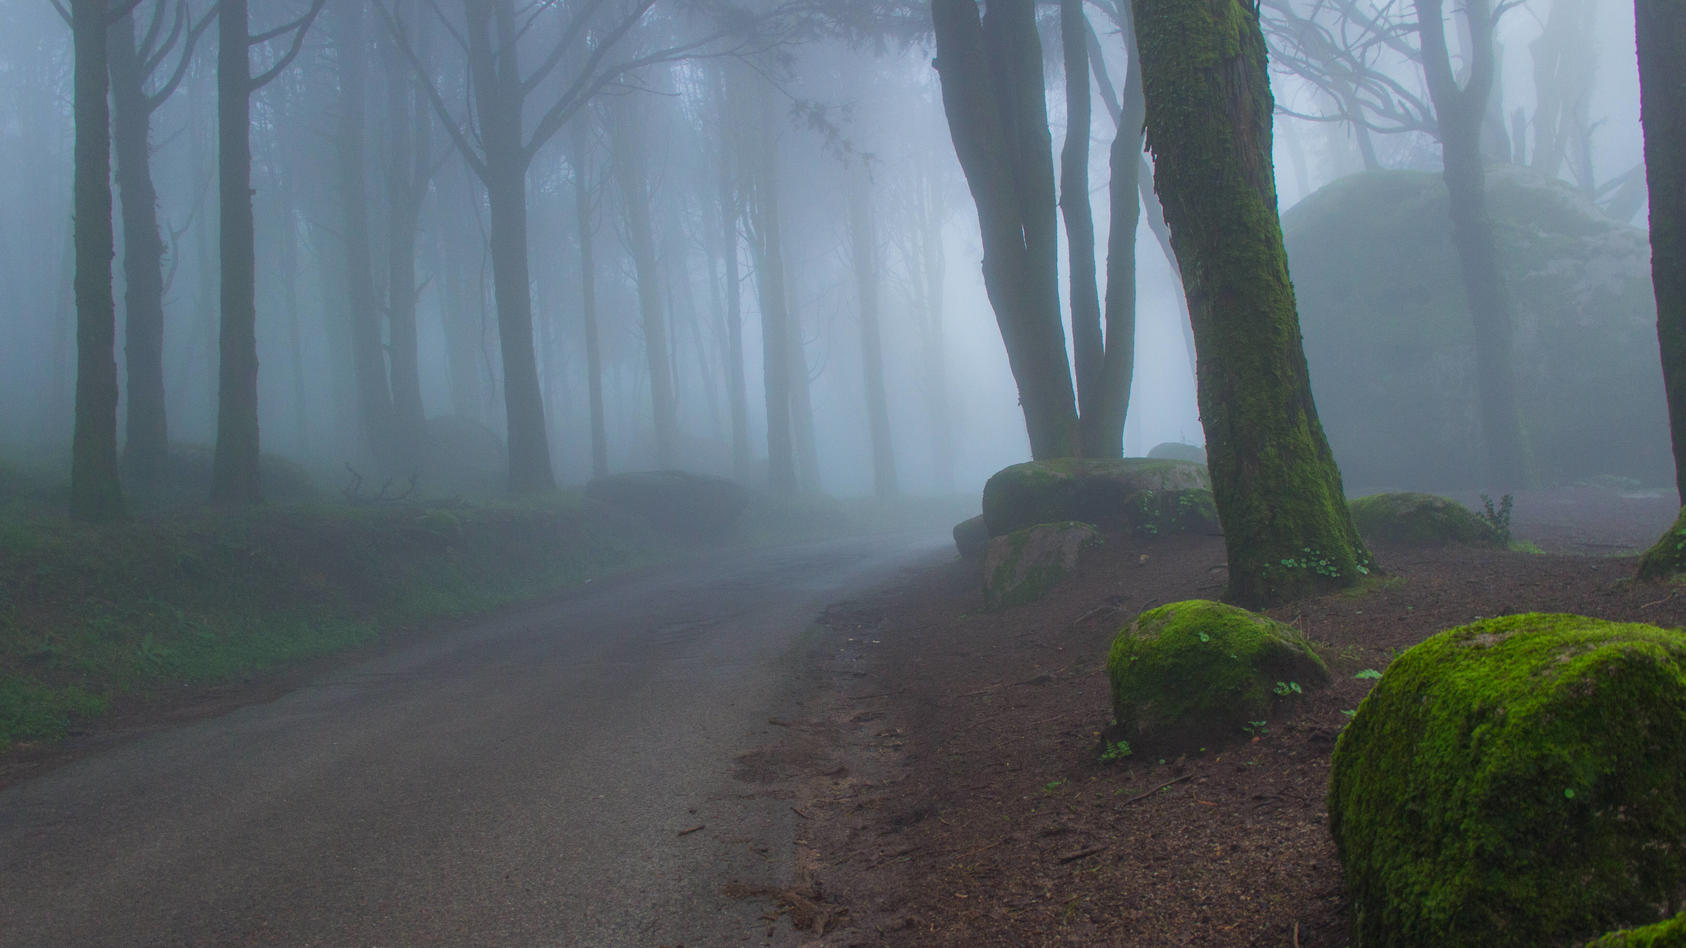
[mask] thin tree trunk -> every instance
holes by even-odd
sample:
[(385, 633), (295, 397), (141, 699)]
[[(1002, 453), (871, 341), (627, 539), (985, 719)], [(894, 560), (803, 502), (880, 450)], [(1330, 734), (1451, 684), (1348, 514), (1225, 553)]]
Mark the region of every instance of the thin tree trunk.
[[(388, 219), (388, 352), (392, 406), (395, 429), (395, 459), (403, 471), (414, 472), (420, 466), (425, 436), (425, 418), (420, 379), (417, 315), (418, 297), (415, 268), (421, 212), (431, 178), (429, 128), (431, 111), (415, 81), (391, 43), (382, 47), (388, 94), (388, 112), (392, 126), (387, 177)], [(426, 55), (422, 37), (415, 41)]]
[(136, 46), (133, 14), (111, 25), (107, 35), (113, 111), (113, 142), (116, 154), (116, 177), (121, 196), (124, 233), (125, 315), (125, 363), (127, 375), (126, 430), (123, 457), (131, 482), (150, 489), (163, 479), (168, 449), (163, 360), (163, 261), (165, 246), (159, 231), (156, 194), (150, 166), (149, 124), (152, 108), (143, 89), (144, 72)]
[(1265, 44), (1255, 10), (1240, 0), (1134, 0), (1142, 63), (1148, 140), (1154, 154), (1156, 178), (1188, 294), (1200, 359), (1198, 393), (1214, 491), (1228, 553), (1229, 597), (1247, 606), (1267, 605), (1357, 583), (1369, 567), (1369, 556), (1351, 521), (1339, 473), (1321, 428), (1313, 402), (1278, 215), (1271, 155), (1272, 113)]
[(107, 6), (105, 0), (73, 0), (75, 154), (74, 158), (75, 274), (77, 361), (75, 416), (72, 451), (70, 513), (79, 520), (104, 521), (123, 516), (124, 506), (117, 465), (117, 414), (118, 392), (115, 356), (115, 303), (112, 290), (113, 227), (110, 176), (110, 121), (107, 100)]
[(589, 136), (588, 114), (576, 117), (572, 144), (577, 235), (580, 259), (583, 336), (587, 365), (587, 380), (592, 448), (592, 469), (594, 477), (604, 477), (609, 473), (603, 388), (603, 371), (597, 309), (592, 210), (593, 196), (588, 177)]
[[(817, 491), (821, 489), (810, 372), (808, 368), (800, 310), (787, 294), (787, 334), (791, 404), (792, 434), (799, 487), (805, 491)], [(781, 280), (790, 293), (789, 272), (787, 268)], [(782, 265), (784, 254), (781, 250), (779, 257)]]
[(1671, 0), (1635, 0), (1635, 16), (1647, 182), (1650, 196), (1650, 238), (1653, 251), (1653, 281), (1658, 312), (1658, 331), (1679, 495), (1686, 503), (1686, 117), (1681, 114), (1681, 103), (1686, 95), (1686, 8)]
[(735, 119), (737, 100), (725, 66), (714, 70), (713, 83), (718, 109), (720, 143), (717, 189), (719, 253), (723, 269), (724, 318), (727, 337), (727, 381), (731, 419), (733, 471), (738, 480), (747, 482), (751, 475), (752, 451), (747, 410), (748, 401), (742, 321), (741, 279), (739, 252), (739, 225), (744, 213), (738, 177), (745, 173), (744, 162), (737, 160), (742, 148), (734, 147), (734, 139), (742, 132)]
[(339, 51), (339, 121), (336, 135), (346, 303), (357, 389), (358, 415), (363, 438), (378, 470), (387, 475), (398, 473), (393, 407), (382, 336), (382, 319), (376, 299), (365, 163), (365, 146), (367, 69), (361, 5), (342, 4), (336, 39)]
[(1129, 58), (1120, 120), (1109, 155), (1110, 182), (1109, 187), (1110, 216), (1106, 270), (1105, 320), (1106, 326), (1105, 353), (1098, 404), (1093, 410), (1098, 417), (1090, 423), (1090, 408), (1085, 404), (1083, 420), (1095, 434), (1090, 456), (1112, 458), (1123, 457), (1123, 431), (1127, 416), (1133, 378), (1136, 320), (1137, 232), (1141, 206), (1139, 198), (1142, 140), (1140, 131), (1146, 118), (1139, 55), (1132, 17), (1125, 37)]
[(778, 193), (773, 154), (776, 145), (770, 108), (761, 108), (758, 142), (750, 147), (759, 151), (755, 158), (755, 190), (753, 208), (758, 255), (757, 266), (762, 327), (764, 391), (766, 406), (769, 466), (768, 481), (772, 494), (790, 497), (799, 489), (792, 429), (790, 335)]
[(222, 0), (219, 10), (218, 105), (221, 307), (219, 346), (217, 434), (213, 463), (212, 499), (221, 503), (252, 504), (261, 502), (256, 336), (254, 219), (251, 196), (250, 97), (252, 86), (248, 56), (248, 0)]
[(1081, 454), (1091, 457), (1106, 456), (1102, 444), (1109, 440), (1101, 427), (1104, 419), (1102, 387), (1107, 344), (1103, 336), (1088, 169), (1092, 116), (1087, 38), (1089, 27), (1083, 11), (1083, 0), (1060, 0), (1061, 45), (1064, 59), (1067, 130), (1061, 157), (1059, 206), (1063, 215), (1070, 257), (1068, 268), (1072, 342), (1079, 411)]
[(849, 211), (853, 262), (856, 281), (867, 414), (872, 447), (875, 494), (882, 500), (898, 493), (897, 477), (885, 384), (880, 327), (880, 294), (879, 257), (869, 178), (862, 168), (852, 176)]

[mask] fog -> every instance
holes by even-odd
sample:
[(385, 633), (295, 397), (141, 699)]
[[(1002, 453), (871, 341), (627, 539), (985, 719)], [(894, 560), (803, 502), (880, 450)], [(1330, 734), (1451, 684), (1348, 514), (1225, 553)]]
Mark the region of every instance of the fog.
[[(748, 14), (717, 18), (698, 4), (661, 1), (612, 42), (613, 9), (582, 25), (579, 3), (514, 4), (521, 75), (533, 78), (520, 116), (531, 157), (524, 178), (531, 333), (549, 461), (559, 484), (581, 484), (595, 474), (578, 194), (586, 195), (601, 365), (603, 443), (610, 472), (673, 466), (767, 483), (768, 474), (767, 219), (757, 215), (776, 190), (779, 246), (795, 350), (791, 400), (800, 488), (847, 496), (873, 492), (875, 467), (850, 188), (863, 186), (870, 201), (885, 395), (898, 490), (913, 494), (974, 493), (991, 472), (1031, 456), (1015, 385), (981, 275), (977, 212), (955, 156), (922, 10), (871, 31), (782, 18), (732, 33)], [(463, 4), (329, 0), (290, 65), (250, 97), (261, 450), (292, 459), (335, 488), (355, 469), (373, 482), (419, 474), (423, 489), (445, 493), (502, 485), (510, 420), (487, 182), (470, 167), (493, 148), (469, 63)], [(68, 472), (77, 383), (71, 30), (47, 0), (0, 0), (0, 322), (0, 459)], [(217, 169), (217, 28), (199, 34), (178, 87), (150, 115), (151, 170), (164, 246), (163, 403), (171, 444), (209, 447), (217, 438), (220, 289)], [(1145, 217), (1137, 234), (1137, 346), (1124, 452), (1140, 456), (1162, 441), (1202, 442), (1180, 286)], [(1586, 42), (1585, 156), (1545, 171), (1606, 205), (1615, 219), (1643, 227), (1645, 205), (1611, 184), (1642, 161), (1631, 6), (1598, 3)], [(1277, 182), (1282, 209), (1365, 165), (1353, 124), (1280, 115), (1276, 127)], [(1498, 113), (1527, 130), (1540, 108), (1535, 49), (1557, 0), (1529, 0), (1503, 16)], [(729, 265), (722, 250), (722, 212), (734, 234), (749, 464), (734, 460)], [(1380, 167), (1439, 172), (1439, 143), (1422, 130), (1372, 135)], [(419, 454), (382, 446), (403, 421), (400, 351), (409, 344), (429, 436)], [(1089, 156), (1098, 264), (1105, 265), (1110, 116), (1097, 107)], [(1278, 62), (1272, 78), (1279, 106), (1304, 115), (1334, 115), (1328, 96)], [(121, 205), (115, 263), (120, 443), (129, 436)], [(1053, 147), (1067, 136), (1056, 23), (1043, 25)], [(649, 341), (659, 322), (676, 429), (663, 443)], [(308, 2), (254, 2), (250, 30), (257, 35), (306, 14)], [(395, 337), (393, 286), (414, 277), (414, 343)], [(1374, 68), (1426, 99), (1415, 63), (1383, 55)], [(1111, 75), (1122, 78), (1127, 53), (1102, 16), (1092, 14)], [(254, 75), (286, 53), (285, 35), (251, 48)], [(405, 243), (400, 178), (419, 184), (413, 232)], [(147, 90), (163, 87), (186, 42), (164, 50)], [(573, 102), (550, 138), (534, 138), (556, 102)], [(146, 0), (134, 10), (143, 39), (161, 5)], [(802, 471), (803, 417), (811, 414), (814, 455)], [(630, 205), (647, 198), (646, 248)], [(187, 21), (205, 17), (208, 0), (188, 0)], [(168, 6), (152, 45), (173, 34)], [(412, 247), (413, 269), (392, 257)]]

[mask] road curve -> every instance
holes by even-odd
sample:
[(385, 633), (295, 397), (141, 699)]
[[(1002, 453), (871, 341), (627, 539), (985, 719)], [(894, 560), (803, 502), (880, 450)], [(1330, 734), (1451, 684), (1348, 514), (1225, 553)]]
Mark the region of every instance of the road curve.
[(275, 701), (151, 735), (0, 792), (0, 945), (457, 945), (706, 946), (792, 943), (790, 926), (762, 920), (766, 903), (722, 897), (723, 882), (788, 885), (795, 818), (788, 805), (733, 777), (733, 756), (770, 738), (768, 719), (791, 707), (812, 621), (824, 604), (943, 556), (944, 537), (862, 538), (730, 555), (619, 581), (509, 613), (325, 676)]

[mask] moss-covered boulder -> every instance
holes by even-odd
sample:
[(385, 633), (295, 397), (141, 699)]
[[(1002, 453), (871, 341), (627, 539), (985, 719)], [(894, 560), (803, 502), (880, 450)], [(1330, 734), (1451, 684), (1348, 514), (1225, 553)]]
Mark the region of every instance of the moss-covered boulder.
[(1586, 948), (1686, 948), (1686, 915), (1680, 915), (1666, 921), (1647, 926), (1610, 933), (1586, 944)]
[(1334, 748), (1328, 810), (1354, 916), (1354, 945), (1363, 948), (1439, 948), (1450, 945), (1520, 948), (1573, 945), (1617, 927), (1654, 923), (1686, 894), (1686, 635), (1645, 625), (1612, 623), (1573, 615), (1528, 614), (1487, 620), (1440, 633), (1399, 656), (1363, 703)]
[(1165, 500), (1156, 499), (1145, 505), (1138, 496), (1144, 492), (1167, 493), (1196, 489), (1210, 490), (1210, 478), (1203, 466), (1185, 461), (1140, 458), (1110, 459), (1065, 458), (1016, 464), (998, 472), (987, 481), (983, 493), (983, 514), (991, 536), (999, 536), (1039, 523), (1076, 521), (1094, 524), (1105, 530), (1135, 530), (1147, 509), (1157, 514)]
[(1637, 577), (1643, 581), (1658, 581), (1676, 578), (1686, 575), (1686, 507), (1670, 529), (1640, 557)]
[(1492, 525), (1461, 504), (1451, 499), (1430, 494), (1405, 492), (1377, 494), (1355, 499), (1350, 504), (1355, 525), (1365, 541), (1417, 545), (1463, 545), (1501, 547), (1505, 545), (1504, 539)]
[(985, 555), (991, 538), (982, 516), (980, 515), (960, 522), (953, 527), (952, 534), (958, 552), (962, 559), (969, 560), (981, 559)]
[(1168, 604), (1143, 613), (1112, 642), (1107, 661), (1113, 708), (1121, 737), (1138, 746), (1162, 748), (1197, 745), (1242, 736), (1246, 727), (1269, 716), (1275, 703), (1328, 683), (1328, 671), (1298, 629), (1240, 608), (1203, 599)]
[[(1450, 231), (1447, 193), (1439, 173), (1383, 171), (1344, 177), (1302, 200), (1282, 217), (1307, 359), (1320, 418), (1348, 486), (1406, 484), (1439, 488), (1478, 487), (1485, 465), (1478, 414), (1473, 332)], [(1514, 301), (1514, 363), (1520, 412), (1535, 474), (1546, 483), (1569, 482), (1601, 474), (1624, 474), (1649, 484), (1673, 484), (1673, 469), (1657, 342), (1648, 239), (1644, 230), (1611, 220), (1573, 189), (1527, 170), (1503, 166), (1488, 170), (1488, 199), (1504, 275)]]
[(1034, 525), (989, 540), (984, 562), (984, 588), (986, 605), (994, 609), (1031, 602), (1041, 598), (1075, 569), (1084, 553), (1101, 542), (1098, 531), (1090, 524), (1069, 521)]

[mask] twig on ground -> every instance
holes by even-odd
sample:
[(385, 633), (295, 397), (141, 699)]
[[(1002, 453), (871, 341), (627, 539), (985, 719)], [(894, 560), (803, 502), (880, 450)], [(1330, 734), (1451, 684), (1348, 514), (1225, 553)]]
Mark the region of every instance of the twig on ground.
[(1299, 931), (1299, 924), (1297, 920), (1293, 923), (1292, 942), (1293, 948), (1300, 948)]
[(1067, 864), (1104, 851), (1104, 847), (1100, 846), (1093, 846), (1074, 852), (1058, 856), (1058, 861), (1062, 864)]
[(1143, 800), (1173, 785), (1181, 783), (1191, 779), (1194, 774), (1187, 774), (1175, 778), (1150, 790), (1132, 797), (1122, 802), (1119, 806), (1126, 806)]
[(811, 817), (800, 809), (794, 806), (789, 807), (793, 813), (804, 820), (811, 820)]
[(694, 826), (678, 831), (677, 836), (682, 837), (695, 833), (704, 829), (706, 824), (699, 824)]

